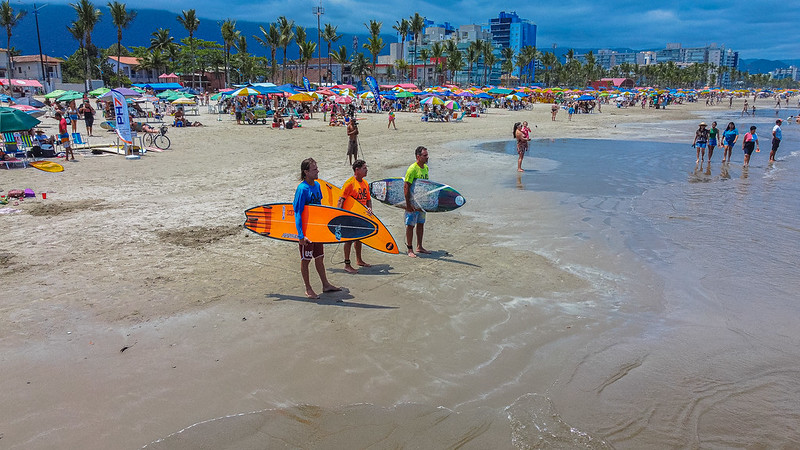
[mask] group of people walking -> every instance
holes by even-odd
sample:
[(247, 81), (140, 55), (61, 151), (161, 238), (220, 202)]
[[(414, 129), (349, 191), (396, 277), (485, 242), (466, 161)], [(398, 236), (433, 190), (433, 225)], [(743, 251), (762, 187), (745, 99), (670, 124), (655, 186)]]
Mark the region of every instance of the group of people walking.
[[(724, 147), (722, 163), (730, 162), (733, 148), (739, 139), (739, 133), (734, 122), (730, 122), (722, 133), (717, 127), (717, 122), (713, 121), (710, 128), (705, 122), (701, 122), (695, 135), (692, 147), (696, 148), (697, 156), (697, 163), (701, 163), (705, 160), (706, 150), (708, 150), (708, 161), (711, 160), (715, 148), (719, 145)], [(757, 128), (754, 124), (742, 139), (742, 149), (744, 153), (744, 167), (749, 166), (750, 159), (753, 152), (760, 152), (760, 147)], [(776, 153), (782, 140), (781, 119), (777, 119), (772, 130), (771, 149), (768, 162), (774, 162)]]

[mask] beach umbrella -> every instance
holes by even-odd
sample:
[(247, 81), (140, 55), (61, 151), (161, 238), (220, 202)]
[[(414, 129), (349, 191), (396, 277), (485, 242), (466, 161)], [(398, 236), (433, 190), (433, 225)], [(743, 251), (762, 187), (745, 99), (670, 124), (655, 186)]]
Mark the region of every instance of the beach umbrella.
[(461, 109), (460, 105), (456, 102), (452, 100), (449, 100), (444, 103), (445, 108), (456, 111)]
[(76, 91), (67, 91), (66, 93), (61, 96), (57, 98), (57, 101), (69, 101), (73, 100), (82, 99), (84, 94)]
[(398, 92), (394, 95), (398, 98), (410, 98), (415, 96), (414, 93), (407, 91), (400, 91), (402, 92)]
[(595, 100), (595, 97), (590, 95), (584, 95), (577, 97), (577, 100), (580, 101), (586, 101)]
[(349, 104), (353, 101), (352, 97), (342, 95), (335, 98), (335, 102), (341, 104)]
[(305, 102), (310, 102), (314, 100), (312, 96), (308, 94), (303, 92), (299, 92), (288, 97), (288, 100), (294, 101)]
[(18, 109), (7, 107), (0, 107), (0, 133), (29, 130), (34, 127), (40, 124), (41, 121), (24, 112)]
[(505, 98), (510, 100), (514, 100), (518, 101), (522, 99), (522, 97), (517, 94), (512, 94), (510, 95), (506, 95)]
[(99, 88), (98, 88), (88, 92), (88, 95), (95, 97), (98, 97), (103, 95), (109, 92), (110, 90), (111, 89), (105, 87), (101, 87)]
[(260, 95), (263, 93), (252, 87), (244, 87), (229, 93), (229, 95), (234, 96), (241, 96)]
[[(131, 89), (123, 87), (115, 88), (113, 89), (125, 97), (140, 97), (141, 95), (140, 93)], [(101, 95), (100, 98), (112, 98), (111, 89), (109, 89), (106, 93)]]
[(46, 98), (57, 98), (64, 94), (68, 92), (69, 91), (58, 89), (49, 93), (44, 96)]
[(437, 97), (433, 96), (424, 99), (419, 103), (423, 104), (428, 105), (443, 105), (444, 103), (445, 102), (441, 99)]
[(14, 103), (18, 105), (27, 105), (32, 106), (35, 108), (40, 108), (45, 106), (45, 104), (35, 99), (28, 97), (23, 97), (19, 98), (13, 99)]
[(16, 104), (9, 107), (14, 108), (24, 112), (29, 115), (33, 117), (38, 117), (46, 113), (42, 110), (29, 105), (20, 104)]
[(196, 103), (193, 99), (185, 97), (180, 97), (170, 103), (180, 105), (193, 105)]
[(374, 98), (374, 94), (372, 92), (368, 91), (366, 92), (364, 92), (359, 95), (359, 98), (365, 99), (369, 99)]

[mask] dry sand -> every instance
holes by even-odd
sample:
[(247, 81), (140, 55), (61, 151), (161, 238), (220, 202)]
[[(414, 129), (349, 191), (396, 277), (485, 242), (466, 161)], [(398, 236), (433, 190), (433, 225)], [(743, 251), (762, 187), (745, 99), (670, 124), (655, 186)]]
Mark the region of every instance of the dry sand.
[[(471, 401), (475, 392), (437, 394), (423, 366), (432, 361), (459, 367), (459, 336), (442, 336), (436, 325), (448, 322), (464, 294), (478, 290), (501, 296), (548, 295), (585, 288), (584, 281), (537, 254), (503, 246), (490, 212), (496, 199), (486, 197), (483, 185), (495, 173), (515, 170), (517, 157), (476, 151), (476, 142), (510, 139), (514, 121), (529, 120), (534, 137), (635, 138), (657, 122), (691, 119), (698, 106), (675, 106), (665, 111), (604, 107), (603, 113), (550, 120), (549, 105), (536, 105), (533, 111), (510, 112), (494, 109), (479, 119), (465, 119), (463, 123), (421, 123), (417, 114), (398, 113), (398, 131), (386, 130), (387, 115), (362, 114), (360, 142), (369, 165), (369, 180), (402, 175), (419, 144), (430, 150), (431, 178), (455, 185), (469, 201), (457, 212), (429, 216), (424, 243), (434, 254), (417, 260), (365, 250), (365, 259), (375, 265), (354, 276), (342, 271), (340, 247), (326, 246), (328, 278), (345, 289), (314, 302), (304, 299), (296, 245), (258, 237), (242, 228), (246, 207), (292, 199), (302, 159), (311, 156), (319, 162), (320, 178), (340, 184), (353, 173), (347, 165), (345, 128), (328, 128), (317, 115), (297, 130), (279, 130), (261, 126), (238, 126), (229, 117), (201, 114), (202, 128), (170, 128), (172, 149), (131, 162), (120, 156), (93, 156), (83, 152), (58, 175), (30, 169), (0, 171), (0, 189), (30, 188), (48, 195), (7, 206), (21, 211), (0, 216), (3, 232), (0, 254), (0, 404), (0, 448), (137, 448), (195, 423), (239, 412), (306, 404), (329, 406), (366, 402), (386, 406), (415, 401), (451, 407)], [(375, 210), (403, 248), (402, 210), (377, 204)], [(110, 141), (110, 137), (94, 137), (90, 143)], [(55, 121), (46, 118), (44, 126), (54, 129)], [(312, 269), (312, 283), (319, 289), (319, 281)]]

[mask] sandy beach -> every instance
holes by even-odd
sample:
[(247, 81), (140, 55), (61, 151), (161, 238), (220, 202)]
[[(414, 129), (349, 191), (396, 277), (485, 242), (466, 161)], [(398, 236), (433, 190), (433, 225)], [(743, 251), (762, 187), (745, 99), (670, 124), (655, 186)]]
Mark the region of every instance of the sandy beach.
[[(534, 309), (522, 321), (516, 312), (505, 318), (474, 305), (486, 294), (509, 299), (533, 297), (542, 301), (590, 289), (585, 280), (515, 239), (515, 229), (496, 222), (494, 216), (521, 208), (552, 211), (545, 196), (538, 204), (489, 187), (498, 175), (516, 171), (516, 157), (475, 150), (480, 142), (510, 140), (513, 122), (528, 120), (535, 138), (572, 138), (691, 141), (697, 110), (729, 109), (695, 104), (670, 106), (667, 110), (603, 107), (603, 112), (550, 121), (550, 105), (537, 104), (532, 111), (491, 110), (481, 118), (466, 118), (463, 123), (421, 123), (417, 114), (397, 113), (398, 130), (387, 130), (387, 115), (360, 114), (360, 143), (369, 166), (368, 181), (404, 174), (418, 144), (429, 148), (431, 179), (453, 185), (468, 199), (465, 207), (450, 213), (429, 214), (424, 243), (434, 254), (417, 259), (365, 250), (365, 259), (374, 265), (353, 276), (343, 271), (341, 246), (327, 245), (325, 259), (329, 279), (344, 289), (313, 302), (304, 297), (296, 245), (260, 237), (243, 229), (244, 209), (266, 203), (292, 200), (302, 159), (316, 158), (322, 179), (341, 185), (353, 172), (347, 164), (345, 128), (327, 127), (320, 114), (295, 131), (237, 124), (228, 116), (200, 114), (201, 128), (169, 128), (172, 149), (130, 161), (115, 155), (94, 156), (83, 151), (58, 174), (29, 169), (0, 170), (0, 190), (32, 188), (38, 196), (7, 207), (20, 211), (0, 216), (4, 231), (0, 259), (3, 292), (0, 308), (0, 448), (140, 448), (197, 423), (250, 411), (281, 410), (279, 432), (267, 434), (263, 425), (250, 425), (264, 435), (295, 436), (286, 448), (361, 448), (360, 437), (382, 432), (355, 429), (345, 440), (336, 421), (320, 419), (347, 405), (368, 404), (380, 409), (405, 404), (423, 405), (420, 416), (444, 407), (481, 423), (479, 408), (501, 408), (515, 401), (513, 390), (481, 404), (481, 392), (494, 389), (485, 380), (524, 370), (511, 354), (477, 350), (493, 342), (492, 323), (517, 320), (530, 330), (530, 346), (543, 355), (535, 374), (544, 391), (567, 353), (547, 349), (579, 347), (603, 331), (572, 315), (556, 329), (541, 327)], [(510, 430), (494, 423), (489, 428), (455, 427), (454, 433), (468, 435), (467, 448), (513, 448)], [(374, 209), (403, 249), (402, 211), (379, 203)], [(260, 448), (217, 431), (248, 435), (248, 427), (224, 427), (205, 436), (235, 448)], [(351, 414), (356, 422), (381, 415), (370, 409)], [(522, 166), (536, 166), (536, 145)], [(589, 422), (576, 425), (590, 434), (598, 431)], [(44, 129), (52, 135), (56, 122), (45, 118)], [(198, 448), (175, 441), (163, 448)], [(112, 142), (110, 136), (90, 138), (90, 143)], [(312, 284), (319, 289), (319, 281), (312, 269)]]

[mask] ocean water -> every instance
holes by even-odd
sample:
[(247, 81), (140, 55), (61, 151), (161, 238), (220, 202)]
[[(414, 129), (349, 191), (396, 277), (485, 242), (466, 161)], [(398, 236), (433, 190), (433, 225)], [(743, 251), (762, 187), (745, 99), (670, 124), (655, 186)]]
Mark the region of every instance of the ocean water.
[[(522, 172), (516, 174), (514, 141), (488, 142), (475, 151), (489, 157), (507, 157), (509, 170), (488, 175), (490, 200), (470, 198), (468, 213), (496, 227), (498, 252), (509, 248), (536, 253), (587, 282), (588, 287), (554, 296), (522, 291), (516, 296), (497, 286), (466, 292), (458, 302), (445, 302), (434, 294), (420, 295), (418, 308), (430, 308), (430, 315), (410, 324), (400, 309), (388, 328), (376, 324), (375, 339), (399, 339), (415, 350), (413, 368), (407, 360), (377, 352), (365, 356), (370, 362), (350, 357), (350, 373), (369, 372), (372, 364), (394, 369), (363, 387), (366, 398), (405, 397), (408, 402), (342, 405), (338, 407), (289, 406), (242, 413), (198, 423), (150, 444), (147, 448), (634, 448), (795, 448), (800, 446), (800, 340), (800, 257), (800, 126), (784, 124), (784, 139), (775, 164), (767, 164), (773, 110), (746, 121), (732, 118), (742, 130), (752, 121), (762, 131), (762, 149), (744, 170), (740, 148), (734, 149), (733, 162), (722, 165), (720, 148), (709, 163), (696, 164), (690, 136), (685, 143), (566, 139), (533, 141)], [(481, 213), (489, 201), (492, 215)]]

